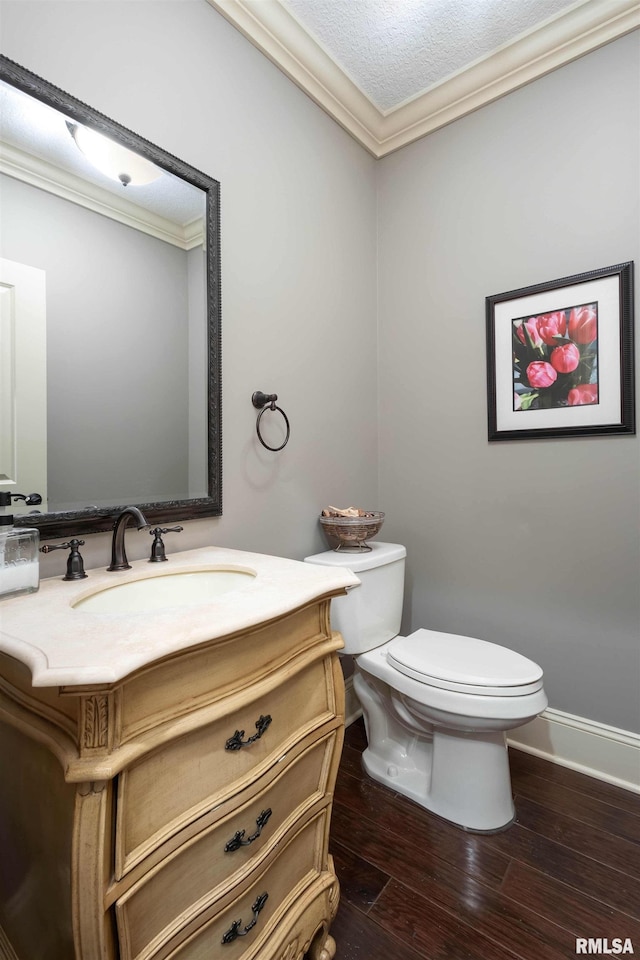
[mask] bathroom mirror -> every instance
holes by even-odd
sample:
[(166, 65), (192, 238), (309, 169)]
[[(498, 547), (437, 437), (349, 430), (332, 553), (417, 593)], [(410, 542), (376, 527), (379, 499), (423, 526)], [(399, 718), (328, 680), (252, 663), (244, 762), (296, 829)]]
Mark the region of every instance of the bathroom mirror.
[[(139, 506), (151, 522), (162, 523), (221, 514), (221, 360), (219, 183), (17, 64), (0, 55), (0, 201), (3, 207), (0, 240), (0, 441), (0, 489), (44, 496), (40, 507), (14, 503), (15, 524), (39, 527), (42, 538), (67, 537), (110, 529), (117, 511), (130, 503)], [(86, 142), (96, 135), (102, 156), (95, 158)]]

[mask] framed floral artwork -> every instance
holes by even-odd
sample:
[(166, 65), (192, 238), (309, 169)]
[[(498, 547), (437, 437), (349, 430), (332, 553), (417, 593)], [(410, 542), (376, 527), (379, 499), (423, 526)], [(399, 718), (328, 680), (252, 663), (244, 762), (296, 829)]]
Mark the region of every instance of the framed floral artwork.
[(632, 261), (500, 294), (486, 298), (488, 406), (488, 440), (504, 440), (622, 434), (635, 434), (633, 339), (633, 265)]

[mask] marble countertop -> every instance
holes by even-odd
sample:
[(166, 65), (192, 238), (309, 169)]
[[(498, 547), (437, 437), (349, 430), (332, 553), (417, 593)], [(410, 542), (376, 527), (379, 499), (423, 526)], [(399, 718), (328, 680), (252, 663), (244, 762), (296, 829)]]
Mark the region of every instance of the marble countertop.
[[(87, 571), (88, 578), (80, 581), (64, 582), (60, 577), (41, 580), (37, 593), (0, 601), (0, 650), (29, 666), (35, 687), (116, 682), (137, 669), (159, 658), (208, 640), (223, 636), (284, 614), (327, 593), (357, 585), (360, 581), (348, 568), (316, 565), (267, 555), (214, 547), (207, 547), (173, 554), (166, 563), (150, 564), (145, 560), (132, 561), (130, 571), (108, 572), (103, 568)], [(144, 577), (196, 571), (205, 567), (218, 567), (253, 571), (257, 574), (240, 587), (199, 604), (166, 606), (150, 612), (121, 614), (87, 612), (72, 606), (82, 598), (99, 590)]]

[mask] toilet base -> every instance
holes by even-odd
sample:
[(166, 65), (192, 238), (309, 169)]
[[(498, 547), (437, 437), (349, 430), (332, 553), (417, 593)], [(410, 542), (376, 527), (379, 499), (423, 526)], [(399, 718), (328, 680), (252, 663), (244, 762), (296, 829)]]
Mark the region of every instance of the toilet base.
[[(438, 770), (433, 772), (434, 790), (425, 790), (426, 771), (407, 764), (397, 765), (397, 744), (385, 743), (366, 748), (362, 756), (362, 766), (371, 778), (410, 799), (441, 818), (466, 831), (477, 833), (496, 833), (508, 828), (515, 819), (515, 809), (513, 804), (506, 746), (503, 734), (501, 743), (494, 743), (499, 752), (497, 765), (491, 764), (492, 773), (485, 769), (482, 779), (478, 780), (469, 769), (465, 770), (453, 766), (454, 762), (447, 759), (454, 753), (465, 754), (469, 744), (464, 744), (462, 750), (457, 749), (458, 745), (448, 744), (444, 752), (445, 774), (441, 776)], [(444, 734), (435, 734), (433, 744), (428, 744), (429, 752), (442, 753)], [(480, 752), (486, 755), (482, 745), (475, 740), (470, 751), (472, 759)], [(502, 759), (503, 755), (507, 762), (506, 779)]]
[[(423, 707), (400, 695), (376, 678), (357, 669), (353, 686), (362, 705), (369, 744), (362, 756), (363, 767), (372, 778), (457, 826), (471, 832), (490, 833), (505, 829), (513, 822), (515, 814), (511, 790), (511, 783), (505, 732), (501, 730), (470, 731), (446, 728), (427, 721), (422, 713)], [(411, 707), (419, 708), (418, 714)]]

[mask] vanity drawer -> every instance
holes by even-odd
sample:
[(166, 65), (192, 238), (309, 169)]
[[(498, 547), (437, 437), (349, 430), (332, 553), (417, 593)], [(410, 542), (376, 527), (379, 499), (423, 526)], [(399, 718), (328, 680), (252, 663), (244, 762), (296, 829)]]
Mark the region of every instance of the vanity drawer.
[[(187, 825), (234, 794), (246, 788), (307, 734), (335, 716), (335, 700), (330, 660), (315, 662), (267, 693), (251, 699), (249, 690), (243, 705), (226, 715), (149, 753), (126, 769), (119, 777), (116, 827), (115, 872), (118, 880), (146, 856)], [(228, 745), (238, 731), (244, 731), (242, 748), (229, 749)], [(262, 717), (271, 717), (270, 723), (261, 735), (256, 726)], [(246, 745), (251, 736), (255, 740)]]
[(329, 622), (329, 601), (313, 604), (273, 621), (185, 652), (179, 657), (154, 663), (126, 680), (122, 687), (119, 703), (119, 741), (124, 743), (134, 740), (159, 724), (178, 718), (238, 691), (292, 662), (296, 657), (313, 655), (320, 643), (336, 650), (341, 644), (332, 637)]
[[(139, 960), (151, 956), (194, 916), (200, 913), (257, 864), (315, 804), (326, 804), (330, 801), (325, 795), (328, 775), (338, 735), (335, 730), (293, 760), (256, 795), (256, 791), (227, 816), (205, 829), (146, 874), (115, 903), (122, 960)], [(253, 838), (248, 844), (234, 847), (233, 840), (239, 831), (244, 831), (243, 841)], [(267, 821), (260, 827), (260, 820)]]
[[(214, 908), (201, 914), (173, 942), (148, 958), (154, 960), (247, 960), (260, 958), (286, 913), (295, 906), (300, 896), (322, 873), (321, 855), (326, 829), (327, 812), (323, 811), (297, 833), (269, 866), (229, 905), (218, 911)], [(245, 935), (223, 943), (223, 938), (232, 936), (231, 930), (237, 922), (242, 932), (256, 917), (255, 926)], [(252, 910), (266, 893), (267, 898), (256, 916)]]

